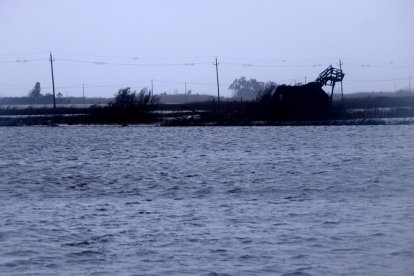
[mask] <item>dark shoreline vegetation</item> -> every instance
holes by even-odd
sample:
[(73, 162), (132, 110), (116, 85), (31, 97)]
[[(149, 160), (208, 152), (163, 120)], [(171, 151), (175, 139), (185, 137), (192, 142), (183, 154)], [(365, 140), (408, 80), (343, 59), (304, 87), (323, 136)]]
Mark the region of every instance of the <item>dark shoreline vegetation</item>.
[[(229, 100), (197, 102), (182, 104), (165, 104), (159, 103), (159, 97), (153, 94), (147, 89), (143, 89), (139, 92), (133, 92), (128, 88), (120, 89), (115, 96), (114, 100), (105, 105), (93, 105), (89, 107), (58, 107), (54, 109), (50, 107), (0, 108), (0, 126), (17, 126), (40, 125), (56, 126), (61, 125), (138, 125), (136, 124), (167, 126), (246, 126), (323, 125), (371, 125), (394, 124), (414, 124), (414, 96), (386, 97), (374, 97), (346, 98), (342, 101), (334, 100), (331, 104), (325, 94), (320, 91), (307, 87), (304, 92), (296, 95), (289, 90), (285, 95), (283, 89), (268, 89), (259, 94), (256, 100), (251, 101)], [(286, 86), (286, 90), (292, 89)]]

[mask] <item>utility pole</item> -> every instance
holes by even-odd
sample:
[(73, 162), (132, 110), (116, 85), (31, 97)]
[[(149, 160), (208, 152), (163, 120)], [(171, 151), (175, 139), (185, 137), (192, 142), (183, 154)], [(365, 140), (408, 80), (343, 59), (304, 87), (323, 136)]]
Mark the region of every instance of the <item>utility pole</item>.
[(185, 81), (184, 85), (185, 84), (184, 94), (185, 98), (184, 97), (185, 104), (187, 101), (187, 84)]
[(305, 86), (307, 83), (307, 77), (305, 75)]
[(53, 60), (51, 52), (50, 53), (51, 72), (52, 80), (53, 96), (53, 108), (56, 109), (56, 105), (55, 88), (54, 79), (53, 64)]
[[(343, 93), (343, 82), (341, 78), (341, 100), (343, 101), (344, 98)], [(342, 72), (342, 66), (343, 64), (340, 58), (339, 60), (339, 65), (341, 74)]]
[(215, 63), (214, 64), (216, 67), (216, 73), (217, 85), (218, 99), (218, 103), (220, 103), (220, 95), (219, 80), (218, 65), (219, 64), (217, 60), (217, 56), (215, 59)]
[(151, 80), (151, 95), (155, 94), (154, 93), (153, 80), (152, 78)]
[(83, 104), (85, 104), (85, 100), (84, 87), (84, 82), (82, 85), (82, 96)]

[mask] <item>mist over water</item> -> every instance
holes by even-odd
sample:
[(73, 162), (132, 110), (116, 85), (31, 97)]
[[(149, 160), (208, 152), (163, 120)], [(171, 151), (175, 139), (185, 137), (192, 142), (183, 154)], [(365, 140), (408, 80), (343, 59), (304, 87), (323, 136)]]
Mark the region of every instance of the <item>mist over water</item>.
[(32, 127), (0, 128), (0, 275), (181, 275), (187, 273), (193, 275), (407, 275), (414, 273), (414, 143), (412, 126), (246, 127), (161, 128), (156, 127)]

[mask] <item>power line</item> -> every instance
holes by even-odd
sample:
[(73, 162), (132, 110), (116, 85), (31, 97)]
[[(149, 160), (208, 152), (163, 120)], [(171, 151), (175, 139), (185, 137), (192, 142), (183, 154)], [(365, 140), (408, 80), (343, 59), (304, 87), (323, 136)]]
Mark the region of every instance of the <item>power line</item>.
[[(211, 55), (207, 56), (143, 56), (131, 54), (130, 56), (105, 55), (86, 53), (77, 53), (62, 51), (54, 51), (55, 56), (57, 54), (65, 56), (79, 56), (97, 58), (117, 59), (128, 60), (169, 60), (192, 59), (204, 59), (208, 60), (215, 57)], [(277, 63), (289, 63), (306, 62), (329, 61), (337, 59), (335, 57), (313, 58), (301, 58), (301, 59), (285, 57), (267, 57), (235, 56), (221, 56), (221, 60), (247, 60), (268, 62)], [(364, 64), (379, 63), (386, 65), (400, 64), (405, 63), (405, 61), (401, 62), (392, 58), (385, 59), (379, 62), (377, 58), (376, 61), (369, 59), (365, 59), (349, 57), (350, 58), (342, 58), (348, 62), (352, 62)], [(0, 58), (1, 56), (7, 57), (35, 55), (45, 54), (50, 51), (37, 51), (35, 52), (25, 52), (16, 53), (0, 54)]]
[(55, 52), (63, 55), (76, 56), (80, 56), (98, 58), (118, 59), (137, 60), (146, 60), (150, 59), (155, 60), (162, 60), (192, 59), (210, 59), (214, 56), (193, 56), (173, 57), (161, 57), (163, 56), (155, 57), (141, 56), (137, 55), (125, 56), (102, 55), (98, 55), (81, 53), (58, 52)]
[(371, 64), (367, 63), (365, 64), (347, 63), (348, 66), (358, 67), (365, 68), (414, 68), (414, 64), (410, 65), (398, 65), (393, 64), (387, 65)]
[(48, 53), (48, 51), (37, 51), (39, 52), (34, 52), (18, 53), (1, 54), (0, 55), (2, 57), (8, 57), (6, 56), (12, 57), (21, 56), (36, 55), (40, 55), (40, 54), (44, 55)]
[[(55, 57), (56, 54), (66, 56), (75, 56), (97, 58), (131, 60), (171, 60), (194, 59), (210, 59), (215, 57), (213, 56), (150, 56), (143, 56), (131, 54), (130, 56), (105, 55), (86, 53), (77, 53), (62, 51), (54, 51)], [(313, 58), (300, 58), (302, 59), (285, 57), (262, 57), (240, 56), (221, 56), (222, 63), (227, 60), (246, 60), (276, 63), (301, 63), (305, 62), (309, 63), (321, 61), (329, 61), (337, 59), (333, 57)], [(400, 60), (396, 60), (392, 58), (384, 59), (381, 61), (377, 60), (356, 58), (351, 57), (343, 59), (348, 62), (362, 64), (366, 64), (381, 63), (378, 65), (392, 65), (399, 64), (403, 65), (406, 61), (401, 62)], [(44, 54), (48, 53), (50, 51), (38, 51), (34, 52), (27, 52), (0, 54), (0, 57), (30, 56)]]
[(399, 81), (403, 81), (407, 79), (371, 79), (359, 80), (351, 79), (347, 79), (347, 82), (388, 82)]
[(97, 65), (109, 65), (130, 66), (192, 66), (197, 65), (208, 64), (210, 63), (198, 63), (194, 62), (178, 63), (119, 63), (111, 62), (97, 61), (83, 60), (65, 59), (59, 58), (61, 59), (57, 59), (57, 61), (71, 62), (76, 63), (94, 64)]
[(164, 80), (154, 79), (154, 81), (168, 83), (180, 84), (181, 85), (185, 83), (193, 85), (210, 86), (216, 86), (216, 83), (210, 83), (196, 82), (180, 81)]
[[(187, 66), (204, 65), (211, 64), (208, 62), (198, 62), (188, 61), (180, 63), (136, 63), (116, 62), (97, 60), (76, 59), (64, 58), (55, 58), (56, 61), (101, 65), (135, 66)], [(221, 62), (222, 65), (248, 67), (279, 68), (290, 68), (313, 67), (320, 67), (330, 65), (326, 63), (305, 63), (297, 64), (296, 61), (306, 61), (304, 60), (297, 60), (293, 62), (291, 60), (287, 61), (282, 59), (275, 63), (261, 63), (239, 62)], [(372, 63), (351, 63), (347, 63), (348, 66), (366, 68), (414, 68), (414, 64), (403, 64), (395, 62), (389, 62), (384, 64)], [(0, 61), (0, 63), (18, 63), (23, 64), (36, 61), (47, 61), (43, 58), (19, 58), (17, 59)], [(115, 58), (126, 59), (126, 57), (95, 56), (98, 57)], [(262, 61), (268, 62), (272, 59), (262, 59)], [(256, 60), (252, 58), (245, 58), (247, 60)], [(143, 58), (133, 58), (131, 59), (138, 60)], [(164, 58), (162, 59), (177, 59), (175, 58)], [(90, 57), (94, 55), (86, 55)], [(192, 58), (196, 60), (196, 57)]]
[(44, 58), (40, 58), (38, 59), (20, 59), (10, 60), (6, 60), (0, 61), (0, 63), (24, 63), (22, 64), (26, 63), (36, 61), (34, 62), (39, 61), (46, 61), (48, 60)]
[(223, 62), (222, 65), (238, 66), (245, 67), (263, 67), (286, 68), (290, 68), (309, 67), (319, 67), (328, 66), (328, 64), (306, 64), (298, 65), (278, 64), (264, 64), (244, 63), (235, 63)]
[[(85, 83), (83, 84), (85, 88), (100, 88), (113, 87), (132, 86), (136, 86), (141, 85), (147, 83), (152, 80), (140, 80), (142, 81), (111, 83), (113, 84), (89, 84)], [(190, 85), (207, 86), (216, 86), (218, 83), (208, 82), (195, 82), (187, 81), (169, 80), (153, 79), (154, 82), (165, 83), (170, 83), (179, 85), (183, 85), (186, 83)], [(397, 78), (393, 79), (347, 79), (347, 82), (385, 82), (406, 81), (406, 78)], [(17, 88), (31, 88), (34, 86), (31, 84), (24, 85), (5, 83), (0, 83), (0, 86), (4, 87)], [(82, 88), (82, 83), (77, 84), (59, 85), (54, 87), (59, 89), (76, 88)], [(277, 83), (292, 82), (297, 78), (292, 78), (288, 79), (284, 79), (276, 80)], [(50, 86), (42, 86), (42, 88), (47, 89), (53, 88)], [(230, 84), (229, 82), (221, 85), (229, 86)]]
[(261, 62), (283, 63), (287, 63), (306, 62), (331, 61), (335, 59), (336, 58), (327, 58), (307, 59), (293, 59), (281, 57), (277, 58), (278, 57), (261, 58), (253, 57), (238, 57), (220, 56), (221, 60), (247, 60)]
[[(247, 63), (239, 62), (227, 62), (222, 60), (219, 64), (216, 56), (214, 65), (216, 66), (216, 83), (189, 82), (185, 81), (165, 81), (159, 80), (157, 81), (172, 83), (183, 84), (187, 83), (192, 85), (207, 86), (217, 85), (217, 90), (218, 100), (220, 100), (220, 90), (218, 70), (218, 65), (227, 66), (238, 66), (247, 68), (251, 67), (276, 68), (285, 68), (318, 67), (327, 66), (323, 63), (308, 63), (313, 60), (287, 60), (283, 59), (277, 60), (273, 59), (264, 59), (228, 57), (224, 58), (230, 60), (239, 60), (243, 59)], [(212, 64), (209, 62), (192, 62), (206, 57), (169, 57), (160, 57), (156, 59), (168, 59), (172, 60), (189, 59), (182, 62), (147, 62), (143, 63), (137, 62), (117, 62), (100, 60), (96, 61), (81, 58), (77, 59), (65, 58), (57, 58), (56, 61), (90, 64), (102, 66), (106, 65), (125, 66), (157, 66), (161, 67), (176, 66), (191, 66)], [(414, 65), (409, 65), (392, 61), (390, 61), (382, 64), (376, 63), (352, 63), (346, 64), (353, 67), (372, 68), (409, 68), (414, 67)], [(16, 63), (25, 64), (34, 61), (46, 61), (46, 58), (30, 58), (28, 59), (19, 57), (18, 59), (0, 61), (0, 63)], [(363, 79), (359, 80), (345, 79), (349, 82), (393, 82), (407, 80), (406, 79), (375, 79), (377, 80)], [(136, 82), (124, 84), (113, 84), (107, 85), (103, 84), (95, 85), (85, 85), (81, 87), (89, 88), (97, 88), (138, 85)], [(82, 55), (84, 56), (106, 58), (140, 60), (145, 59), (150, 60), (155, 58), (124, 57), (89, 55)], [(17, 86), (6, 84), (0, 84), (1, 86), (21, 88), (25, 87), (29, 88), (32, 86)], [(79, 88), (80, 85), (72, 86), (55, 86), (59, 89), (68, 88)], [(52, 59), (50, 52), (51, 69), (53, 72), (53, 63), (56, 59)], [(315, 61), (327, 60), (329, 59), (312, 59)], [(249, 63), (253, 60), (264, 62)], [(52, 87), (54, 88), (54, 81), (52, 75)], [(343, 65), (342, 60), (340, 60), (340, 67)], [(281, 84), (285, 80), (279, 80)], [(153, 90), (153, 84), (150, 89)], [(293, 78), (288, 80), (293, 81)]]

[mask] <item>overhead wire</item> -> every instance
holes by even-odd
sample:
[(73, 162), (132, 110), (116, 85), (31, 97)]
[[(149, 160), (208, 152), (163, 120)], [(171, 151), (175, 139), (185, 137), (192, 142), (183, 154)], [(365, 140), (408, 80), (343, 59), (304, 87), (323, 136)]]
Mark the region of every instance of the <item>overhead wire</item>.
[(407, 79), (403, 79), (401, 78), (399, 79), (370, 79), (364, 80), (352, 79), (348, 79), (347, 82), (389, 82), (400, 81), (404, 81)]
[(36, 52), (16, 53), (0, 54), (0, 57), (8, 57), (25, 56), (34, 55), (47, 54), (50, 52), (48, 51), (39, 51), (37, 52)]
[[(183, 62), (165, 63), (159, 62), (147, 62), (143, 63), (133, 62), (118, 62), (99, 60), (63, 58), (55, 56), (55, 61), (101, 65), (137, 66), (183, 66), (202, 65), (213, 64), (210, 62), (194, 62), (194, 60), (201, 59), (208, 59), (213, 58), (208, 56), (200, 57), (132, 57), (120, 56), (98, 55), (82, 54), (78, 53), (56, 52), (63, 56), (68, 55), (72, 55), (90, 57), (94, 57), (102, 59), (113, 59), (132, 60), (136, 61), (141, 60), (186, 60)], [(247, 67), (265, 67), (286, 68), (293, 67), (320, 67), (330, 65), (326, 62), (321, 62), (319, 61), (335, 60), (333, 59), (285, 59), (281, 58), (279, 59), (269, 58), (269, 59), (245, 57), (233, 57), (223, 56), (220, 65), (225, 65)], [(350, 59), (351, 62), (347, 63), (345, 58), (344, 66), (349, 66), (365, 68), (414, 68), (414, 64), (410, 64), (393, 61), (389, 61), (380, 63), (376, 62), (369, 62), (366, 60), (358, 62), (354, 62), (358, 59)], [(14, 59), (0, 60), (0, 63), (25, 63), (35, 61), (46, 61), (50, 59), (42, 58), (20, 58)], [(239, 60), (242, 62), (226, 61), (228, 60)], [(44, 52), (33, 52), (36, 53), (46, 53)], [(10, 55), (0, 55), (1, 56), (12, 56)], [(259, 61), (257, 62), (250, 62), (252, 61)], [(312, 61), (317, 61), (315, 62), (309, 63)]]
[(43, 58), (40, 58), (36, 59), (22, 59), (6, 60), (0, 60), (0, 63), (26, 63), (36, 61), (34, 62), (39, 61), (47, 61), (47, 59)]
[(60, 61), (78, 63), (92, 64), (99, 65), (108, 65), (129, 66), (191, 66), (205, 64), (210, 64), (208, 63), (198, 63), (194, 62), (176, 63), (121, 63), (113, 62), (97, 61), (83, 60), (67, 59), (57, 58), (56, 61)]
[[(103, 65), (128, 66), (185, 66), (208, 65), (212, 65), (212, 62), (194, 62), (189, 60), (205, 59), (209, 59), (213, 57), (159, 57), (155, 58), (147, 57), (137, 57), (94, 55), (59, 52), (54, 52), (59, 54), (53, 61), (60, 62), (66, 62), (86, 64)], [(325, 61), (333, 59), (299, 59), (295, 60), (289, 59), (266, 59), (243, 57), (228, 57), (225, 56), (221, 58), (220, 66), (237, 66), (245, 68), (253, 67), (274, 68), (291, 68), (320, 67), (330, 65), (326, 63), (311, 63), (311, 61)], [(381, 63), (370, 63), (366, 61), (362, 62), (354, 62), (358, 59), (348, 59), (352, 62), (347, 63), (347, 59), (342, 59), (345, 61), (344, 66), (367, 68), (414, 68), (413, 64), (402, 63), (395, 61), (389, 61)], [(172, 63), (164, 62), (147, 62), (143, 63), (135, 62), (119, 62), (99, 60), (65, 58), (64, 55), (75, 55), (89, 57), (95, 57), (101, 59), (113, 59), (132, 60), (136, 61), (143, 60), (186, 60), (183, 62), (176, 62)], [(17, 63), (24, 64), (32, 62), (45, 61), (50, 61), (46, 58), (19, 58), (17, 59), (0, 60), (0, 63)], [(407, 79), (347, 79), (346, 82), (388, 82), (403, 81)], [(186, 83), (190, 85), (209, 86), (216, 86), (215, 82), (208, 83), (183, 81), (176, 81), (154, 80), (154, 81), (178, 84), (182, 84)], [(97, 88), (138, 85), (136, 81), (135, 83), (111, 84), (85, 85), (85, 88)], [(57, 86), (58, 89), (73, 88), (79, 88), (83, 86), (79, 85), (67, 85), (65, 86)], [(32, 87), (27, 86), (4, 84), (0, 84), (0, 86), (14, 88)], [(287, 81), (295, 81), (302, 78), (294, 78), (286, 80), (279, 80), (280, 82)], [(46, 52), (34, 52), (26, 54), (31, 55), (48, 53)], [(0, 55), (1, 56), (18, 56), (16, 55)], [(139, 83), (150, 82), (150, 79)], [(230, 85), (222, 83), (220, 86), (225, 86)], [(242, 62), (237, 62), (238, 59)], [(63, 57), (59, 57), (61, 54)]]
[(147, 60), (149, 59), (158, 60), (162, 59), (166, 60), (179, 59), (211, 59), (215, 57), (211, 56), (195, 56), (175, 57), (152, 57), (136, 55), (126, 56), (121, 56), (103, 55), (99, 55), (80, 53), (73, 53), (56, 51), (53, 53), (57, 53), (62, 55), (73, 56), (81, 56), (94, 58), (98, 58), (119, 59), (139, 60), (143, 59)]

